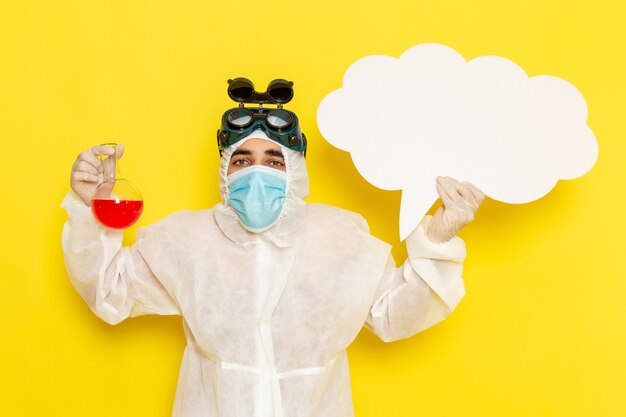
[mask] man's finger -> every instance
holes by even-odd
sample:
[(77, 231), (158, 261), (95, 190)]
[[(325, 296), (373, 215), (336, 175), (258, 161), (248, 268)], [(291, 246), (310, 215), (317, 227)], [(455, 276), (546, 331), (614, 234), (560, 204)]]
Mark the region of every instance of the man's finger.
[(439, 182), (446, 191), (451, 200), (457, 204), (461, 202), (458, 200), (462, 199), (462, 195), (460, 193), (457, 189), (459, 182), (454, 179), (450, 177), (441, 177), (441, 180)]
[[(86, 172), (94, 175), (98, 175), (99, 171), (98, 167), (94, 166), (89, 162), (85, 160), (81, 160), (76, 163), (75, 167), (75, 171), (80, 172)], [(101, 163), (97, 165), (101, 166)]]
[(442, 200), (445, 207), (448, 208), (454, 205), (455, 203), (453, 198), (450, 194), (449, 190), (446, 187), (442, 182), (438, 181), (436, 187), (437, 191), (439, 195)]
[(90, 173), (86, 172), (77, 172), (73, 174), (71, 179), (75, 182), (84, 182), (97, 183), (99, 179), (99, 177)]
[(116, 157), (117, 159), (121, 158), (124, 152), (125, 148), (123, 144), (117, 144), (115, 149), (116, 153)]
[(101, 172), (103, 168), (102, 166), (102, 162), (90, 149), (81, 153), (78, 157), (75, 163), (77, 165), (84, 161), (92, 166), (98, 170), (98, 172)]
[(485, 198), (485, 194), (478, 188), (472, 184), (468, 182), (463, 182), (462, 184), (469, 188), (478, 204), (479, 206)]
[(114, 148), (110, 146), (106, 145), (100, 145), (96, 146), (90, 147), (88, 151), (93, 155), (97, 157), (97, 156), (106, 155), (113, 155), (114, 153)]
[(470, 188), (463, 184), (459, 184), (456, 188), (459, 193), (465, 201), (473, 210), (477, 209), (477, 208), (479, 204), (476, 199), (474, 194)]
[(442, 184), (455, 188), (459, 183), (460, 182), (455, 179), (451, 177), (445, 176), (443, 177), (439, 177), (441, 180)]

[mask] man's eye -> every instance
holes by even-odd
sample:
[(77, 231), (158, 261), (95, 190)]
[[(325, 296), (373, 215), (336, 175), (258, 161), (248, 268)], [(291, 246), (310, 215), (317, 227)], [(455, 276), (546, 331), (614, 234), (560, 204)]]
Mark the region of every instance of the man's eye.
[(285, 165), (284, 164), (282, 161), (276, 160), (273, 160), (268, 162), (268, 164), (271, 166), (281, 167)]
[(233, 160), (232, 165), (239, 166), (246, 165), (248, 161), (245, 159), (238, 159), (234, 161)]

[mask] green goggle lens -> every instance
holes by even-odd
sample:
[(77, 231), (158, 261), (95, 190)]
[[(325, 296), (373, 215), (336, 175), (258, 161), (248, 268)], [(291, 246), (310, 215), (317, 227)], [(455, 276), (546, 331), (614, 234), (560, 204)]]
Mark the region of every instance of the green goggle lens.
[(271, 111), (267, 116), (266, 123), (271, 127), (277, 129), (284, 129), (289, 127), (293, 122), (293, 118), (287, 111), (280, 109)]
[(252, 123), (253, 119), (253, 114), (248, 110), (244, 108), (238, 108), (232, 110), (228, 112), (226, 117), (227, 123), (231, 126), (235, 128), (244, 128), (248, 126)]

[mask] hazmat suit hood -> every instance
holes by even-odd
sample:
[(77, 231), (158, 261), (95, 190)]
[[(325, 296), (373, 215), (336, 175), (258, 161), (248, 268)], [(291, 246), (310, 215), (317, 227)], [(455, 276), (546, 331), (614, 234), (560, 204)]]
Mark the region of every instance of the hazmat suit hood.
[(303, 200), (309, 193), (309, 184), (304, 155), (279, 144), (285, 160), (286, 174), (286, 191), (284, 204), (277, 220), (268, 230), (258, 233), (250, 232), (243, 227), (235, 211), (228, 203), (228, 182), (227, 171), (233, 152), (250, 139), (259, 139), (270, 140), (263, 131), (257, 130), (247, 137), (221, 151), (219, 174), (219, 185), (222, 203), (216, 205), (214, 210), (216, 222), (227, 237), (234, 241), (243, 243), (261, 235), (266, 237), (280, 247), (290, 246), (293, 242), (293, 238), (297, 235), (299, 227), (302, 221), (303, 211), (305, 204)]

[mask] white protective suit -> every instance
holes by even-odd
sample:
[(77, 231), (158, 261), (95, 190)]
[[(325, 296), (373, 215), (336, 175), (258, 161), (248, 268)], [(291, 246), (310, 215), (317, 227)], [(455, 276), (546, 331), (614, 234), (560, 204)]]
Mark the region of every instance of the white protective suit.
[[(233, 210), (223, 202), (208, 210), (179, 212), (137, 232), (137, 242), (131, 247), (122, 247), (122, 231), (106, 229), (97, 223), (88, 207), (72, 192), (62, 202), (70, 217), (63, 228), (62, 242), (67, 270), (74, 286), (97, 316), (111, 324), (142, 314), (182, 315), (187, 344), (182, 361), (173, 413), (174, 417), (353, 417), (353, 411), (346, 350), (364, 325), (386, 342), (409, 337), (445, 318), (465, 294), (461, 274), (465, 250), (463, 241), (457, 237), (445, 243), (431, 243), (425, 236), (422, 223), (407, 240), (409, 260), (397, 270), (388, 245), (370, 235), (366, 222), (359, 215), (329, 206), (302, 202), (308, 193), (308, 180), (303, 155), (283, 147), (287, 171), (287, 199), (278, 222), (266, 232), (255, 234), (242, 229)], [(242, 141), (223, 151), (220, 184), (223, 201), (227, 201), (227, 168), (231, 153)]]

